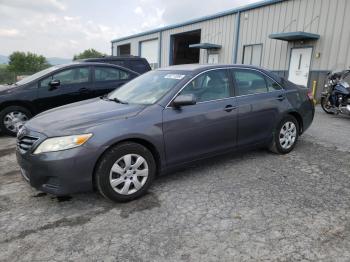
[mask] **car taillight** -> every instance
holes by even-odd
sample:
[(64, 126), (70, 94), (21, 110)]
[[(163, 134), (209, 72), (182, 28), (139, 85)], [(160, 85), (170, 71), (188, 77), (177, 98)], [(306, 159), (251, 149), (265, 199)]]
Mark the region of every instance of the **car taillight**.
[(308, 91), (307, 95), (309, 99), (313, 101), (314, 97), (313, 99), (313, 96), (311, 89), (310, 91)]

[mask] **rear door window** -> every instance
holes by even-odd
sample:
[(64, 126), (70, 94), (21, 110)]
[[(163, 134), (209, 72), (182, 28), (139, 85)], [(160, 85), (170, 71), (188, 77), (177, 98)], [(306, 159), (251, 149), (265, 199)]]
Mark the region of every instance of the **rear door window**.
[(268, 78), (266, 79), (267, 81), (268, 90), (269, 92), (279, 90), (283, 89), (281, 87), (281, 86), (274, 81)]
[(131, 75), (130, 73), (123, 70), (117, 68), (107, 67), (95, 67), (94, 74), (94, 78), (96, 82), (115, 81), (127, 80), (130, 79)]
[(232, 70), (234, 76), (237, 95), (244, 95), (257, 94), (264, 93), (268, 92), (268, 87), (267, 82), (264, 76), (261, 74), (252, 70), (243, 70), (236, 69)]

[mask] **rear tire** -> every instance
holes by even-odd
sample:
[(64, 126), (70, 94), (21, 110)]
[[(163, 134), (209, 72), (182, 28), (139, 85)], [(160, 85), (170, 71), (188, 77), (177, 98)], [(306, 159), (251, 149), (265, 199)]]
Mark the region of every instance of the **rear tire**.
[(97, 188), (101, 195), (110, 200), (117, 202), (127, 202), (144, 195), (154, 179), (156, 172), (156, 164), (152, 154), (145, 146), (132, 142), (126, 142), (115, 146), (108, 150), (102, 157), (97, 166), (95, 174), (95, 181)]
[(9, 106), (0, 111), (0, 130), (4, 133), (11, 136), (16, 136), (19, 129), (25, 122), (29, 120), (32, 116), (31, 112), (27, 109), (21, 106)]
[(328, 102), (326, 98), (327, 97), (322, 97), (321, 100), (321, 106), (324, 111), (328, 114), (334, 114), (334, 112), (330, 110), (327, 106)]
[(273, 136), (273, 140), (269, 148), (270, 151), (277, 154), (286, 154), (292, 151), (294, 148), (297, 142), (299, 135), (299, 131), (300, 129), (299, 124), (295, 117), (289, 115), (285, 117), (284, 117), (280, 123), (277, 126), (274, 132)]

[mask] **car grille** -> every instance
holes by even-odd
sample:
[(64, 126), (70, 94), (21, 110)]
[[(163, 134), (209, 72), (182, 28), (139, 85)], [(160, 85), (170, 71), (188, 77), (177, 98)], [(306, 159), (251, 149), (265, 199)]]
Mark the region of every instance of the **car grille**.
[(20, 138), (18, 138), (17, 143), (17, 147), (20, 152), (20, 153), (24, 154), (25, 153), (33, 147), (33, 144), (40, 138), (29, 136), (24, 136)]

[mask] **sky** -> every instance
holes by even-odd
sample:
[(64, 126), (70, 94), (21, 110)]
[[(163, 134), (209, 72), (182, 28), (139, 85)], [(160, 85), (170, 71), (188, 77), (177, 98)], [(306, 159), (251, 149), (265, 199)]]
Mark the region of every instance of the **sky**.
[(111, 40), (117, 38), (152, 29), (212, 14), (256, 2), (260, 0), (155, 0), (34, 0), (0, 0), (0, 55), (8, 55), (15, 51), (27, 51), (50, 57), (72, 58), (74, 54), (79, 53), (91, 47), (106, 54), (111, 54)]

